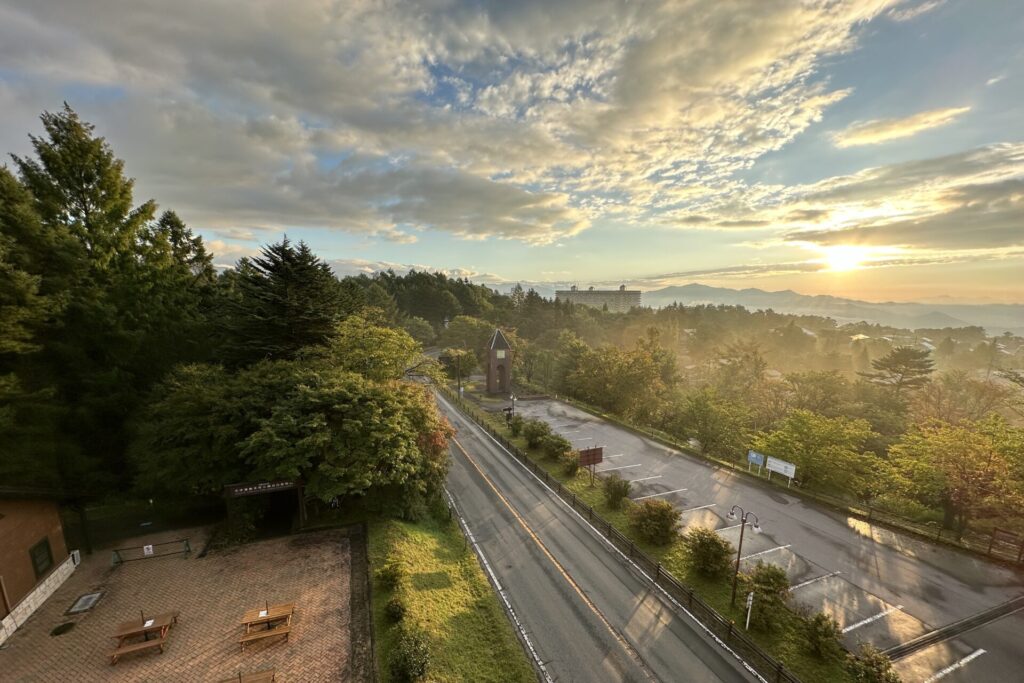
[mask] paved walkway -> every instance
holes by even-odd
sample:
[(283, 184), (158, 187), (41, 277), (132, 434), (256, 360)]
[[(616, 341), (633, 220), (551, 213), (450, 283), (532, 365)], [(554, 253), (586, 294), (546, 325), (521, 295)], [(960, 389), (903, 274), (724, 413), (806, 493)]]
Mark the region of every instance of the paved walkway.
[[(87, 558), (67, 581), (0, 650), (0, 680), (22, 683), (120, 682), (165, 681), (205, 683), (271, 667), (278, 671), (278, 681), (333, 682), (350, 678), (350, 556), (348, 539), (336, 532), (322, 532), (268, 540), (208, 554), (205, 558), (175, 556), (129, 562), (111, 569), (109, 551), (99, 551)], [(150, 615), (177, 608), (181, 614), (178, 624), (171, 629), (164, 653), (152, 652), (129, 655), (112, 667), (108, 655), (116, 643), (110, 636), (118, 623), (138, 616), (140, 608)], [(242, 654), (237, 641), (243, 631), (238, 621), (246, 610), (264, 603), (296, 602), (292, 631), (288, 644), (276, 639), (249, 646)], [(124, 547), (190, 536), (195, 554), (203, 547), (204, 529), (192, 529), (150, 535), (118, 543)], [(105, 592), (93, 610), (77, 616), (63, 616), (79, 595), (97, 590)], [(49, 636), (51, 629), (68, 621), (76, 625), (62, 636)]]

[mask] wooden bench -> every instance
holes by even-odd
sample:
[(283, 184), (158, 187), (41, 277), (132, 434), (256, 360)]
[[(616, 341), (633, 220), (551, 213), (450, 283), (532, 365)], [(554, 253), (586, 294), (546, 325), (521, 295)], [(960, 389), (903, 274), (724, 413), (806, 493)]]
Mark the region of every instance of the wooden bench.
[(245, 646), (251, 642), (269, 637), (283, 635), (286, 643), (291, 629), (290, 625), (285, 625), (270, 629), (256, 630), (245, 635), (239, 640), (242, 652)]
[(147, 640), (130, 644), (119, 647), (110, 654), (111, 660), (110, 664), (114, 666), (122, 655), (154, 648), (158, 648), (163, 654), (166, 638), (155, 639)]
[(273, 683), (276, 679), (275, 669), (269, 669), (242, 675), (240, 672), (237, 678), (225, 679), (219, 683)]

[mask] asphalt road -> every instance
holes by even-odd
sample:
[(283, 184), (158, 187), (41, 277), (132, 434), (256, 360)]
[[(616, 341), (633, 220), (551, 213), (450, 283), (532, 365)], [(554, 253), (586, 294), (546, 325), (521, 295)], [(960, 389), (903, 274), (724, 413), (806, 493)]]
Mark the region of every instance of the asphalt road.
[[(725, 517), (735, 503), (758, 516), (764, 534), (745, 533), (743, 551), (744, 565), (762, 560), (783, 566), (790, 577), (795, 601), (832, 614), (847, 631), (845, 637), (848, 647), (863, 641), (885, 648), (1024, 594), (1024, 575), (976, 557), (866, 523), (805, 502), (774, 487), (768, 487), (672, 449), (561, 402), (550, 400), (517, 401), (516, 413), (544, 420), (578, 448), (603, 445), (606, 459), (597, 471), (615, 471), (634, 482), (631, 498), (653, 497), (668, 500), (684, 511), (683, 526), (700, 525), (711, 527), (736, 544), (739, 528)], [(971, 634), (970, 644), (956, 642), (954, 654), (968, 647), (986, 651), (943, 677), (951, 681), (974, 670), (1015, 671), (1018, 677), (1003, 680), (1024, 680), (1019, 664), (1024, 654), (1024, 643), (1003, 637), (997, 623)], [(920, 666), (908, 681), (929, 679)]]
[(749, 682), (757, 679), (686, 616), (679, 615), (665, 603), (609, 547), (606, 542), (553, 493), (545, 489), (523, 466), (507, 455), (482, 431), (439, 397), (441, 407), (458, 431), (453, 444), (448, 488), (486, 560), (552, 681), (636, 681)]

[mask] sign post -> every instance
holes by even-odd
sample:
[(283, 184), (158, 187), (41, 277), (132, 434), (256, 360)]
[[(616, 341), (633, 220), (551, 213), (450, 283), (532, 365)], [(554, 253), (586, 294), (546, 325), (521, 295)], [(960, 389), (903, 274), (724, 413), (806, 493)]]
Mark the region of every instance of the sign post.
[(746, 604), (747, 612), (745, 630), (749, 630), (754, 593), (750, 591), (747, 596)]
[(579, 450), (579, 461), (580, 465), (589, 469), (591, 474), (591, 486), (594, 486), (594, 476), (596, 465), (603, 461), (603, 445)]
[(753, 450), (748, 450), (747, 461), (748, 459), (748, 472), (750, 471), (751, 465), (756, 465), (758, 468), (758, 475), (760, 475), (762, 466), (764, 465), (765, 460), (765, 456), (762, 454)]
[(795, 464), (768, 456), (767, 461), (768, 478), (771, 479), (771, 472), (777, 472), (787, 477), (789, 480), (788, 486), (791, 486), (796, 470)]

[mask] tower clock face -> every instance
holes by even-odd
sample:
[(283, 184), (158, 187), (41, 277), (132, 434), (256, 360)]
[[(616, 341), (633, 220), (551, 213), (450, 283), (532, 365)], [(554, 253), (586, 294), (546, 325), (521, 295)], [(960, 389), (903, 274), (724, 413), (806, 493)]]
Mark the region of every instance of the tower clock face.
[(499, 359), (504, 359), (506, 354), (505, 350), (496, 350), (496, 358)]

